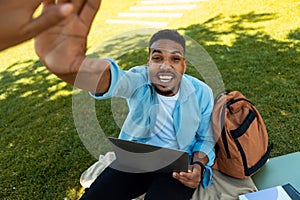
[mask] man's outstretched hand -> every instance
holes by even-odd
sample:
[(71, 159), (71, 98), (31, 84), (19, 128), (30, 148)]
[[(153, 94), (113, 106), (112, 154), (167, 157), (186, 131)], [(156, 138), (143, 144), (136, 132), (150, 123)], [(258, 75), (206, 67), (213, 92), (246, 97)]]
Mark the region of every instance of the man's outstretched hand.
[(87, 39), (92, 23), (101, 3), (101, 0), (73, 0), (74, 8), (73, 13), (64, 20), (51, 28), (38, 35), (35, 39), (35, 49), (37, 54), (48, 69), (50, 71), (66, 82), (79, 88), (95, 92), (105, 92), (109, 85), (110, 75), (109, 66), (110, 66), (108, 62), (100, 59), (92, 59), (86, 58), (86, 47)]
[(86, 48), (87, 37), (91, 27), (91, 25), (100, 5), (101, 0), (75, 0), (72, 2), (77, 2), (73, 12), (70, 16), (61, 22), (37, 36), (35, 39), (35, 48), (36, 52), (42, 61), (48, 68), (51, 71), (56, 74), (67, 73), (72, 73), (72, 67), (77, 66), (78, 62), (82, 62), (83, 57), (85, 56)]
[[(60, 22), (61, 21), (71, 14), (74, 8), (74, 3), (67, 3), (70, 1), (59, 1), (55, 3), (49, 0), (45, 1), (41, 0), (1, 0), (0, 3), (0, 51), (18, 44), (30, 39), (45, 30)], [(36, 17), (34, 15), (36, 11), (41, 3), (45, 4), (43, 13)]]

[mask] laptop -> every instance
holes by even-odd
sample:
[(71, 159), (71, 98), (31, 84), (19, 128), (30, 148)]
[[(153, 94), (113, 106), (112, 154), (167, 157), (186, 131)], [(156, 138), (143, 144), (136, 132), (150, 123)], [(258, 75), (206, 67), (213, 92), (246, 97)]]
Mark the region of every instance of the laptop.
[(115, 138), (110, 137), (108, 138), (111, 143), (116, 156), (116, 158), (110, 166), (112, 168), (127, 172), (135, 173), (154, 172), (166, 173), (179, 172), (181, 171), (188, 172), (189, 157), (188, 153), (185, 151), (178, 150), (146, 144)]

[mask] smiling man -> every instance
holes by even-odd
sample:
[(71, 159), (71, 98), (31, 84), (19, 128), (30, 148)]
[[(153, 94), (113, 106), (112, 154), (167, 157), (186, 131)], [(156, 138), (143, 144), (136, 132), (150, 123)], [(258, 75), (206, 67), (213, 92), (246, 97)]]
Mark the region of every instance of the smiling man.
[[(206, 84), (186, 74), (185, 46), (185, 39), (176, 30), (160, 30), (151, 37), (149, 44), (149, 55), (146, 66), (133, 67), (128, 71), (121, 70), (113, 59), (107, 60), (109, 68), (106, 72), (110, 75), (102, 75), (100, 81), (102, 83), (106, 82), (110, 83), (106, 90), (100, 93), (90, 93), (94, 98), (99, 100), (114, 97), (121, 97), (127, 100), (129, 107), (129, 113), (120, 132), (119, 138), (159, 146), (183, 150), (189, 153), (191, 162), (190, 171), (168, 174), (162, 174), (152, 171), (146, 173), (126, 172), (109, 167), (104, 170), (86, 192), (81, 199), (96, 199), (100, 197), (107, 199), (132, 199), (146, 192), (145, 199), (159, 200), (178, 199), (187, 200), (191, 198), (194, 191), (201, 182), (205, 188), (211, 183), (211, 167), (214, 158), (212, 134), (210, 128), (210, 117), (213, 105), (212, 92)], [(118, 192), (113, 192), (116, 187)]]
[(118, 138), (187, 151), (190, 156), (190, 167), (188, 172), (174, 172), (170, 174), (163, 174), (153, 171), (142, 173), (128, 172), (108, 167), (98, 176), (89, 189), (83, 194), (82, 199), (128, 200), (133, 199), (145, 193), (145, 199), (150, 200), (189, 200), (200, 183), (206, 188), (212, 181), (212, 171), (211, 167), (214, 161), (214, 140), (210, 125), (210, 119), (213, 106), (213, 97), (211, 89), (203, 82), (186, 74), (185, 45), (185, 38), (174, 30), (161, 30), (154, 34), (149, 41), (149, 56), (147, 60), (147, 65), (134, 67), (129, 70), (121, 70), (114, 59), (98, 59), (88, 58), (85, 54), (87, 37), (92, 21), (100, 2), (96, 0), (90, 0), (83, 9), (70, 17), (61, 24), (44, 32), (35, 39), (36, 52), (49, 70), (65, 81), (82, 89), (90, 91), (91, 96), (99, 100), (114, 97), (120, 97), (126, 99), (129, 111)]

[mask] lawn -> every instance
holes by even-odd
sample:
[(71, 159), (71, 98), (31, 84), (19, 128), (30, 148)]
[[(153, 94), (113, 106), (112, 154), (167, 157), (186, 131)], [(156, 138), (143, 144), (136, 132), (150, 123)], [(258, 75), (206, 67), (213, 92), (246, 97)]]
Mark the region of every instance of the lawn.
[[(74, 200), (79, 198), (83, 190), (79, 183), (79, 178), (82, 172), (95, 161), (98, 153), (105, 153), (109, 148), (103, 143), (104, 139), (94, 133), (101, 133), (116, 137), (123, 119), (124, 108), (119, 101), (93, 102), (85, 93), (66, 84), (47, 71), (35, 54), (33, 48), (33, 40), (0, 53), (0, 105), (1, 111), (0, 118), (0, 184), (0, 199), (70, 199)], [(275, 0), (210, 0), (197, 3), (197, 9), (187, 12), (179, 19), (168, 19), (168, 28), (175, 28), (202, 46), (213, 60), (222, 78), (225, 88), (242, 91), (257, 106), (265, 121), (268, 131), (270, 141), (274, 143), (274, 148), (270, 156), (277, 156), (293, 152), (300, 151), (300, 54), (300, 4), (298, 0), (287, 0), (283, 1)], [(147, 54), (144, 48), (133, 48), (136, 41), (139, 47), (145, 47), (147, 38), (138, 34), (145, 26), (129, 25), (117, 25), (104, 23), (106, 19), (116, 18), (118, 12), (126, 12), (130, 6), (138, 5), (140, 1), (136, 0), (128, 1), (116, 0), (112, 1), (104, 1), (91, 30), (88, 46), (88, 55), (93, 56), (113, 56), (123, 68), (129, 68), (136, 65), (145, 63)], [(102, 141), (93, 140), (92, 147), (86, 148), (87, 137), (83, 134), (86, 130)], [(198, 73), (197, 67), (190, 63), (188, 73), (206, 81), (206, 77)], [(86, 129), (86, 124), (94, 120), (86, 105), (92, 105), (91, 113), (96, 115), (96, 124), (91, 125)]]

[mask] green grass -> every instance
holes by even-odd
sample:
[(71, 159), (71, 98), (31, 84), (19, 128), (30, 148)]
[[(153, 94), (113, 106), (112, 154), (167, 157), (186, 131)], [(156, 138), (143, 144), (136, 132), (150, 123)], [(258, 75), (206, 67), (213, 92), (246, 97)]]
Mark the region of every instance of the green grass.
[[(223, 0), (198, 3), (199, 10), (185, 13), (184, 17), (178, 20), (169, 20), (169, 28), (176, 28), (202, 45), (215, 62), (222, 76), (226, 88), (240, 90), (257, 105), (266, 123), (270, 139), (275, 145), (271, 155), (277, 156), (293, 152), (300, 151), (300, 78), (300, 4), (295, 0), (280, 1), (276, 0), (239, 0), (235, 1)], [(30, 41), (0, 53), (0, 106), (1, 110), (0, 119), (0, 184), (0, 199), (77, 199), (83, 191), (78, 181), (81, 173), (96, 160), (88, 151), (82, 143), (76, 129), (72, 111), (72, 101), (73, 87), (67, 85), (49, 73), (38, 59), (33, 50), (33, 42)], [(137, 0), (128, 2), (119, 0), (104, 2), (93, 26), (89, 39), (89, 54), (100, 43), (128, 31), (144, 28), (140, 26), (107, 25), (104, 21), (109, 18), (115, 18), (118, 12), (126, 12), (129, 6), (139, 4)], [(146, 52), (142, 49), (123, 51), (126, 40), (120, 38), (115, 40), (113, 46), (105, 50), (107, 54), (115, 57), (123, 68), (128, 68), (133, 65), (145, 63)], [(101, 127), (107, 135), (117, 135), (119, 130), (111, 110), (111, 101), (96, 102), (96, 113)], [(187, 73), (203, 78), (197, 74), (194, 68), (190, 67)], [(105, 153), (105, 148), (98, 151)]]

